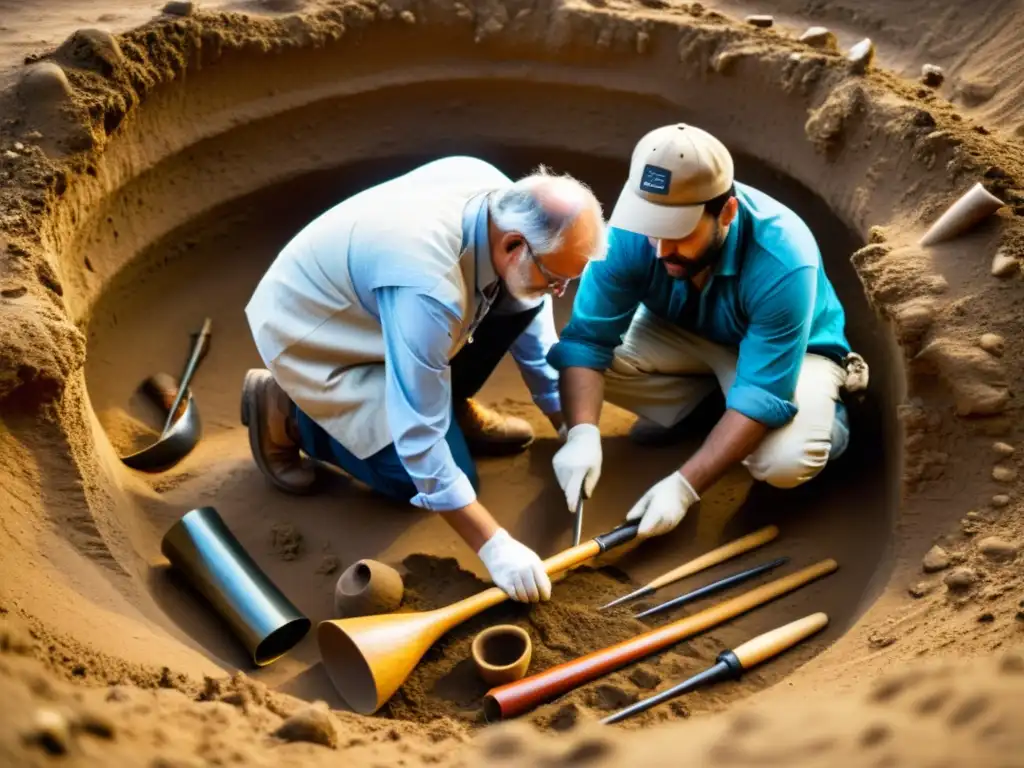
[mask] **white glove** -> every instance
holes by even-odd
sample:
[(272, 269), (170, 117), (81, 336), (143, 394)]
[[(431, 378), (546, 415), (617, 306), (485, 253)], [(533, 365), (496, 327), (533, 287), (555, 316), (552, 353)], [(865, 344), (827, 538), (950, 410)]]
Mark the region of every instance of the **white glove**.
[(554, 455), (552, 463), (556, 477), (565, 496), (570, 513), (575, 513), (582, 489), (585, 493), (584, 498), (590, 498), (601, 474), (602, 454), (600, 432), (595, 424), (578, 424), (568, 431), (565, 444)]
[(690, 506), (699, 501), (700, 497), (682, 474), (676, 471), (649, 489), (627, 514), (626, 519), (632, 521), (642, 518), (638, 532), (638, 538), (664, 534), (672, 530), (681, 522)]
[(482, 545), (477, 554), (489, 572), (495, 585), (507, 593), (510, 598), (523, 602), (536, 602), (551, 599), (551, 582), (538, 555), (529, 548), (510, 536), (506, 530), (501, 528), (486, 542)]

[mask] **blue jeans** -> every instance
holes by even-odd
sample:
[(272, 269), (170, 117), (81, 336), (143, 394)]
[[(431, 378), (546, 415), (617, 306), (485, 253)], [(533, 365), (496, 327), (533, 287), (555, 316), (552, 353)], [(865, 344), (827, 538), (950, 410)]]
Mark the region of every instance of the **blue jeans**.
[[(418, 491), (401, 462), (393, 443), (365, 459), (359, 459), (348, 450), (301, 410), (295, 407), (295, 414), (302, 450), (312, 458), (335, 466), (384, 495), (400, 501), (409, 501)], [(479, 492), (479, 478), (464, 435), (453, 415), (445, 437), (454, 460), (461, 470), (466, 474), (475, 490)]]
[[(298, 407), (293, 405), (302, 450), (313, 459), (334, 465), (382, 494), (401, 501), (408, 501), (419, 492), (401, 462), (393, 443), (365, 459), (358, 459)], [(513, 343), (542, 308), (538, 306), (523, 312), (505, 315), (489, 313), (474, 332), (474, 344), (465, 344), (451, 361), (453, 404), (474, 396), (478, 392)], [(457, 466), (466, 474), (475, 490), (479, 491), (479, 478), (464, 435), (453, 415), (445, 438)]]

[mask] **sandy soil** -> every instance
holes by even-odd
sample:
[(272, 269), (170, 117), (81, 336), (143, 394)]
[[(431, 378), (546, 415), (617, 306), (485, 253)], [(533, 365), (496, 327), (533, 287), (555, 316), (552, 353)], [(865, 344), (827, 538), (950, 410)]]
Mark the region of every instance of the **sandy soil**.
[[(600, 762), (693, 758), (721, 764), (770, 759), (794, 766), (859, 760), (863, 749), (878, 764), (978, 758), (1013, 765), (1022, 663), (1005, 649), (1021, 646), (1024, 616), (1018, 549), (1024, 538), (1018, 474), (1022, 453), (1013, 383), (1020, 372), (1022, 153), (1013, 136), (1017, 68), (992, 68), (994, 93), (965, 105), (962, 86), (994, 52), (1014, 62), (1013, 6), (999, 3), (959, 24), (956, 8), (926, 16), (915, 6), (780, 3), (770, 31), (743, 24), (740, 6), (622, 2), (558, 5), (315, 3), (279, 1), (203, 7), (201, 13), (152, 19), (153, 7), (129, 2), (110, 9), (73, 2), (0, 10), (0, 114), (0, 259), (0, 460), (3, 464), (0, 578), (1, 753), (12, 764), (35, 764), (64, 749), (71, 761), (148, 765), (316, 763), (343, 749), (353, 764)], [(159, 551), (162, 533), (191, 507), (213, 505), (267, 573), (314, 623), (333, 616), (331, 597), (340, 569), (364, 556), (396, 564), (406, 577), (405, 611), (442, 606), (485, 587), (481, 566), (440, 520), (381, 500), (341, 477), (310, 499), (285, 498), (266, 485), (253, 465), (237, 413), (243, 371), (259, 362), (240, 311), (265, 266), (295, 229), (339, 197), (442, 151), (476, 152), (516, 175), (541, 161), (586, 179), (610, 209), (634, 139), (649, 127), (681, 118), (700, 122), (735, 146), (741, 176), (800, 210), (812, 225), (850, 318), (850, 337), (872, 365), (872, 389), (854, 408), (856, 430), (849, 454), (804, 488), (783, 493), (752, 484), (741, 469), (729, 474), (677, 531), (565, 577), (550, 605), (496, 607), (445, 635), (376, 717), (351, 714), (325, 676), (312, 632), (284, 659), (257, 670), (206, 604), (176, 578)], [(784, 573), (833, 556), (841, 569), (822, 581), (538, 708), (514, 724), (483, 727), (480, 684), (467, 661), (471, 637), (486, 625), (508, 621), (526, 627), (536, 647), (531, 671), (540, 671), (644, 630), (626, 609), (599, 615), (596, 606), (696, 554), (770, 522), (783, 531), (771, 545), (659, 592), (666, 598), (747, 566), (788, 555)], [(569, 544), (572, 526), (549, 475), (555, 437), (506, 360), (481, 399), (532, 421), (540, 438), (526, 455), (480, 461), (483, 501), (512, 532), (547, 556)], [(161, 421), (136, 390), (156, 370), (177, 374), (203, 317), (213, 318), (214, 342), (192, 387), (203, 418), (203, 441), (182, 463), (158, 475), (130, 471), (116, 458), (153, 440)], [(591, 721), (712, 664), (717, 653), (769, 628), (820, 609), (831, 617), (827, 631), (741, 680), (700, 691), (610, 729)], [(639, 493), (698, 445), (713, 408), (678, 447), (641, 450), (624, 438), (633, 416), (609, 406), (603, 415), (607, 472), (586, 513), (588, 535), (612, 528)], [(952, 243), (924, 251), (913, 244), (928, 222), (976, 179), (1008, 203), (992, 220)], [(868, 34), (879, 41), (878, 68), (854, 72), (840, 55), (794, 42), (803, 25), (832, 24), (843, 46)], [(951, 78), (939, 91), (903, 78), (926, 59), (947, 66)], [(718, 602), (712, 598), (648, 622), (656, 626)], [(991, 274), (999, 248), (1013, 270)], [(38, 59), (58, 63), (66, 77), (39, 70)], [(110, 29), (68, 37), (79, 26)], [(537, 107), (557, 102), (557, 120)]]

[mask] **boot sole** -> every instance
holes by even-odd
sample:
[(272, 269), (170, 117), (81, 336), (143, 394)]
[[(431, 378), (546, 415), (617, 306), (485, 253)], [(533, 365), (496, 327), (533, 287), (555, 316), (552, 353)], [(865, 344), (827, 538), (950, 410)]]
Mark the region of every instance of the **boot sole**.
[(309, 495), (315, 489), (315, 481), (307, 486), (295, 486), (278, 479), (265, 462), (260, 445), (262, 436), (260, 433), (264, 415), (260, 406), (261, 400), (260, 395), (267, 378), (258, 370), (253, 369), (246, 373), (243, 383), (240, 411), (241, 424), (247, 427), (249, 442), (254, 461), (267, 479), (277, 488), (292, 495)]

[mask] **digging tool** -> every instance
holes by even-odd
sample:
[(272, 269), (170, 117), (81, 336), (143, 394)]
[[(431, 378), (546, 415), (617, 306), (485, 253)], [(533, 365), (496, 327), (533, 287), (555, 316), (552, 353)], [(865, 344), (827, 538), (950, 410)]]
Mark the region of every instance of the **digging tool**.
[(835, 571), (839, 566), (834, 559), (826, 559), (792, 574), (775, 580), (722, 603), (616, 644), (511, 683), (491, 689), (484, 697), (483, 708), (485, 717), (489, 722), (516, 716), (579, 686), (740, 615)]
[(655, 578), (646, 585), (630, 593), (603, 605), (597, 610), (603, 610), (654, 592), (659, 588), (706, 569), (770, 542), (778, 536), (779, 530), (777, 526), (770, 525), (719, 547)]
[(191, 380), (199, 364), (208, 352), (212, 322), (210, 318), (205, 318), (202, 328), (197, 334), (193, 334), (193, 344), (191, 353), (179, 382), (177, 395), (167, 416), (161, 436), (165, 435), (170, 429), (179, 405), (188, 391)]
[(636, 619), (644, 618), (679, 606), (725, 589), (773, 569), (788, 562), (789, 557), (781, 557), (758, 566), (731, 575), (660, 604), (634, 615)]
[[(176, 419), (170, 429), (165, 431), (154, 443), (134, 453), (120, 457), (121, 461), (127, 466), (140, 471), (156, 472), (168, 469), (188, 455), (198, 442), (202, 433), (202, 426), (197, 405), (192, 395), (188, 393), (182, 415)], [(181, 390), (170, 374), (159, 373), (147, 378), (140, 387), (142, 393), (162, 409), (168, 409)], [(168, 411), (169, 417), (176, 413), (176, 408)]]
[(746, 671), (778, 655), (824, 628), (828, 623), (828, 614), (817, 612), (755, 637), (733, 650), (726, 650), (719, 654), (715, 665), (666, 690), (628, 706), (600, 720), (603, 725), (618, 722), (704, 685), (740, 678)]
[(582, 487), (581, 489), (580, 497), (577, 503), (575, 514), (574, 528), (573, 547), (578, 546), (580, 542), (582, 532), (583, 516), (583, 498)]
[[(509, 599), (503, 590), (493, 587), (449, 606), (429, 611), (358, 617), (320, 622), (317, 631), (318, 646), (328, 675), (338, 692), (353, 710), (362, 714), (373, 714), (398, 690), (432, 644), (453, 627), (478, 614)], [(610, 549), (635, 539), (639, 526), (639, 522), (631, 522), (546, 559), (543, 564), (547, 573), (553, 575), (572, 569)]]

